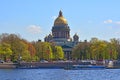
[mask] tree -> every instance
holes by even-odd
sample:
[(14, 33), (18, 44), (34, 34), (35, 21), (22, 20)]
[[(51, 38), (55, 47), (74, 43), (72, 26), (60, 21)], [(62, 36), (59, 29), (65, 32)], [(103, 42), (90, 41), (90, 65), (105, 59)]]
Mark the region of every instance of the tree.
[(50, 44), (51, 43), (45, 42), (38, 42), (40, 41), (36, 42), (34, 45), (36, 50), (36, 55), (38, 56), (39, 60), (40, 60), (44, 59), (49, 60), (53, 58), (52, 51)]
[(79, 60), (84, 59), (89, 59), (90, 58), (89, 49), (90, 44), (86, 41), (84, 42), (82, 42), (75, 46), (72, 51), (72, 55), (74, 59), (81, 59)]
[(1, 43), (5, 43), (3, 42), (10, 44), (11, 45), (11, 49), (13, 54), (11, 56), (11, 61), (17, 61), (21, 59), (22, 58), (24, 60), (28, 60), (30, 57), (30, 55), (28, 51), (28, 45), (22, 40), (24, 39), (21, 39), (19, 35), (13, 34), (8, 34), (4, 33), (6, 34), (2, 34), (0, 38)]
[(56, 60), (60, 60), (64, 59), (64, 54), (63, 50), (61, 46), (57, 46), (51, 45), (53, 53), (53, 59)]
[(28, 43), (28, 50), (30, 54), (31, 58), (31, 60), (35, 60), (34, 59), (36, 52), (35, 47), (30, 43)]
[(90, 50), (92, 55), (92, 59), (98, 60), (103, 59), (105, 59), (105, 57), (107, 50), (107, 45), (105, 41), (97, 40), (95, 41), (91, 41), (91, 43)]
[(36, 61), (36, 51), (34, 45), (33, 47), (34, 44), (23, 39), (21, 40), (27, 45), (27, 49), (30, 56), (30, 60), (28, 61)]
[[(29, 52), (28, 49), (28, 45), (23, 42), (24, 41), (19, 41), (18, 45), (20, 46), (16, 48), (17, 50), (17, 55), (19, 55), (15, 57), (19, 57), (17, 59), (23, 60), (26, 61), (31, 61), (31, 57)], [(20, 59), (20, 58), (21, 58), (22, 59)]]
[(5, 62), (6, 60), (8, 57), (9, 59), (12, 54), (12, 52), (10, 44), (5, 43), (1, 43), (0, 46), (0, 54), (1, 58), (3, 58)]
[(113, 59), (118, 59), (118, 58), (120, 51), (120, 41), (114, 38), (112, 39), (110, 39), (110, 46), (111, 44), (110, 49), (110, 58)]

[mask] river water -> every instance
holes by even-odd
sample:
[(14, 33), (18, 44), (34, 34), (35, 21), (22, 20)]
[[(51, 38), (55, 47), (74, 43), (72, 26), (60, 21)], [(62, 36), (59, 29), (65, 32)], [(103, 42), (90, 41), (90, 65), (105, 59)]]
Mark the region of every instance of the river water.
[(120, 80), (120, 69), (109, 69), (93, 70), (72, 70), (56, 69), (0, 69), (0, 80)]

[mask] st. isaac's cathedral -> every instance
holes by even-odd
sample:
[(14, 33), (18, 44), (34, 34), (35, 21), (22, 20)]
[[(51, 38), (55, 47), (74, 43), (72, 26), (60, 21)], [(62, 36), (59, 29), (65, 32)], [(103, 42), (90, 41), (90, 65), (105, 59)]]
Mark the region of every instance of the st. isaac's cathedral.
[(59, 14), (57, 18), (55, 19), (54, 24), (52, 28), (52, 34), (50, 34), (44, 38), (44, 41), (47, 42), (53, 42), (57, 45), (61, 46), (63, 48), (64, 54), (66, 59), (71, 59), (72, 48), (77, 44), (78, 44), (79, 40), (79, 37), (76, 33), (73, 37), (72, 39), (70, 36), (70, 28), (67, 21), (64, 17), (61, 10), (60, 12), (59, 10)]

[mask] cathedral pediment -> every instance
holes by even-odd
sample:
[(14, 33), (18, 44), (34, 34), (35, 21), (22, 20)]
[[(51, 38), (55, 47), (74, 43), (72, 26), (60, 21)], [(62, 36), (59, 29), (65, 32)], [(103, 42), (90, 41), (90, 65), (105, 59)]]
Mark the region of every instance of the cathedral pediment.
[(71, 46), (67, 45), (63, 45), (62, 48), (73, 48)]

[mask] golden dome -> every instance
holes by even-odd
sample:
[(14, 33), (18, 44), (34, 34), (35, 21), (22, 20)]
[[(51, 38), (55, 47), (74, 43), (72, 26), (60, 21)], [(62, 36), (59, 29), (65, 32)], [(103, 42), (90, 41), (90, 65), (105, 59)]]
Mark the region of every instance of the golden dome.
[(67, 25), (67, 21), (63, 16), (61, 11), (60, 10), (59, 15), (56, 19), (54, 23), (54, 27), (55, 26)]

